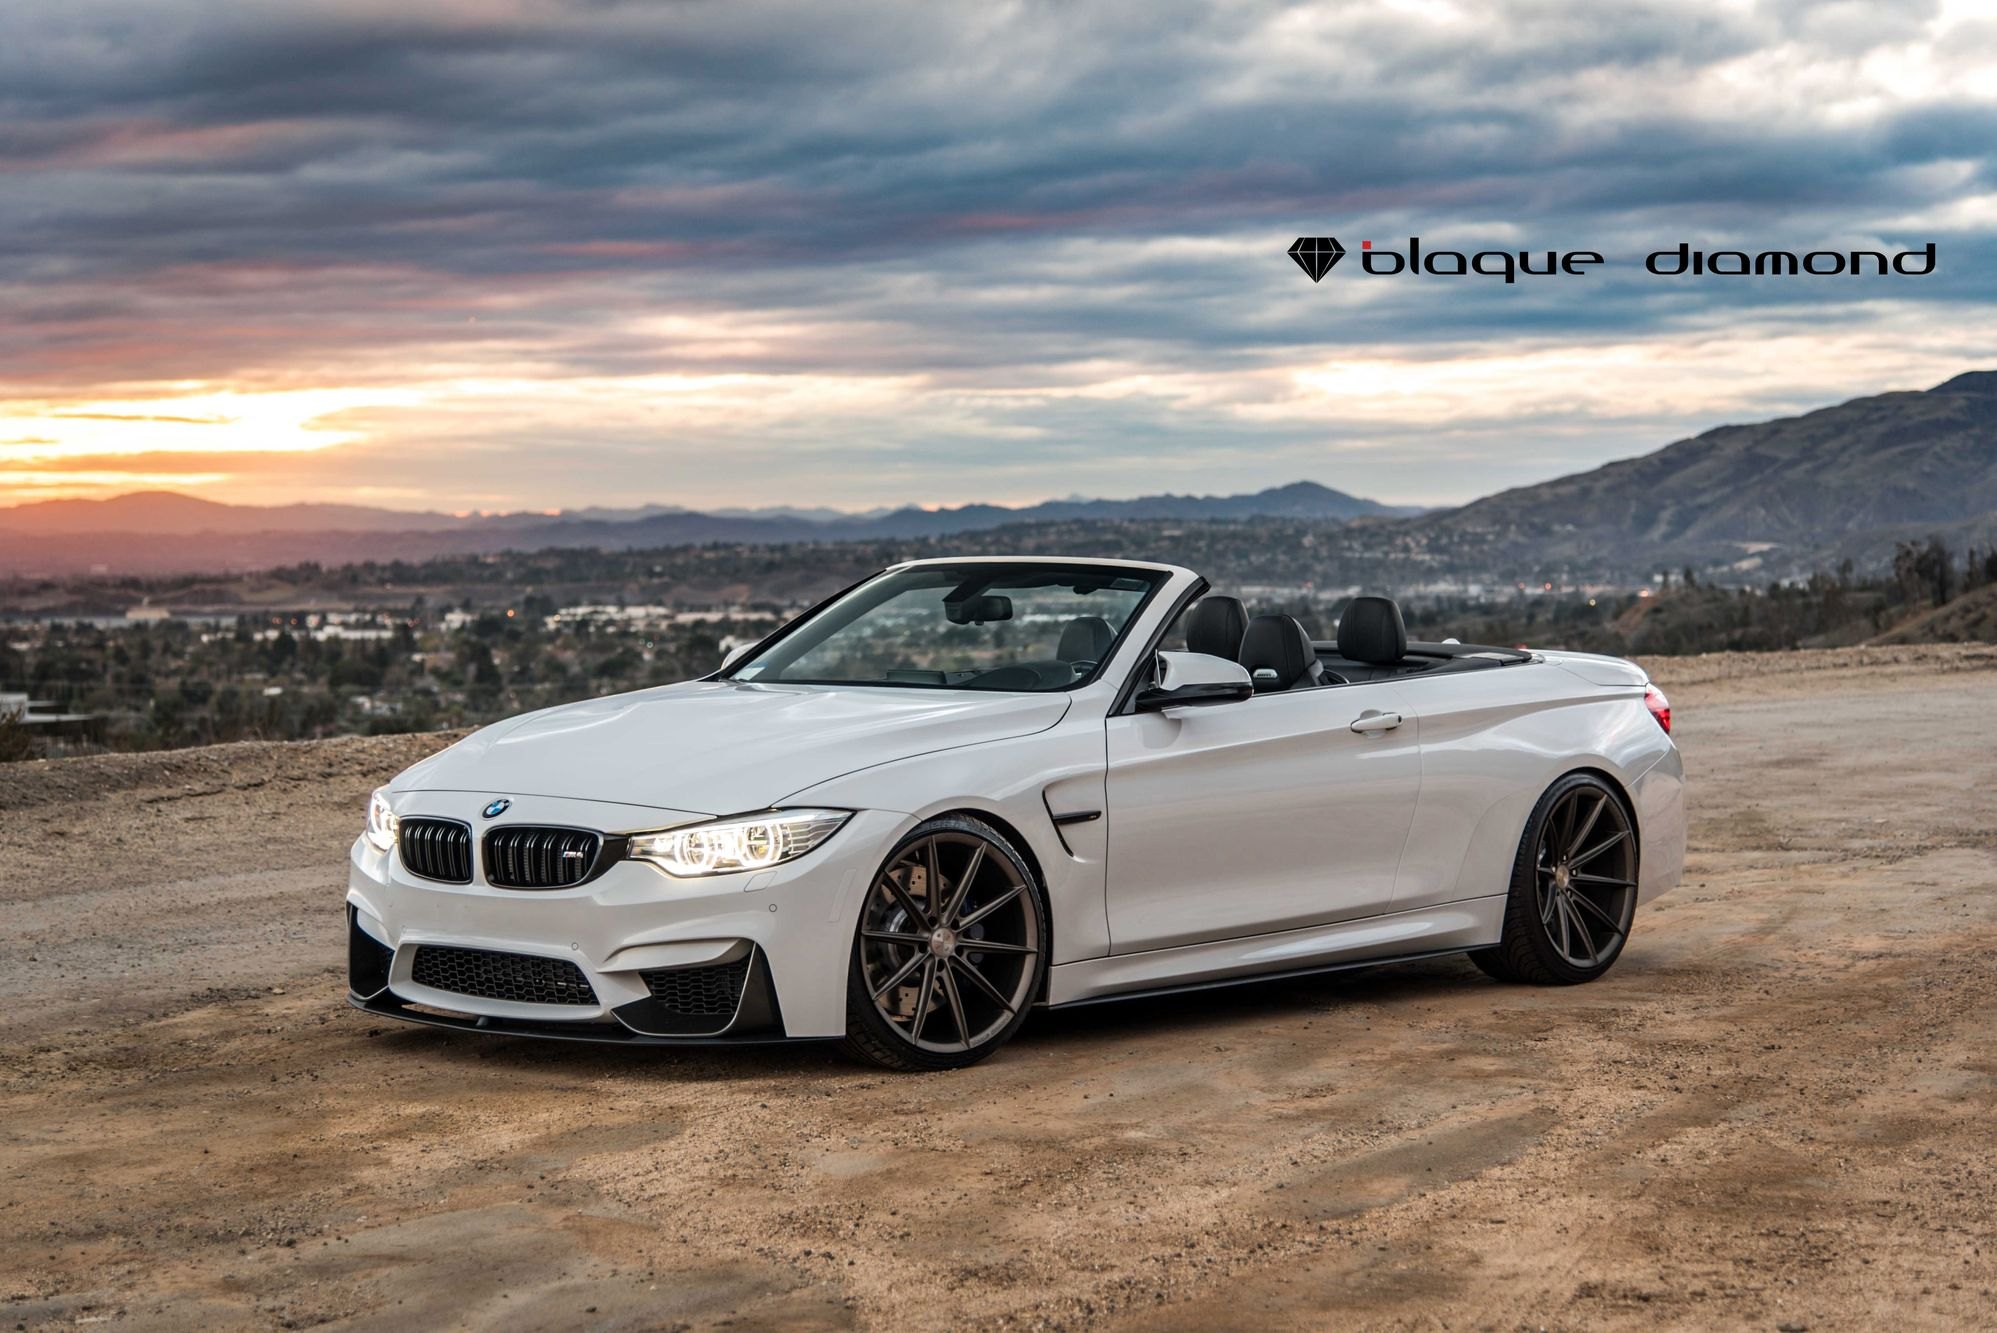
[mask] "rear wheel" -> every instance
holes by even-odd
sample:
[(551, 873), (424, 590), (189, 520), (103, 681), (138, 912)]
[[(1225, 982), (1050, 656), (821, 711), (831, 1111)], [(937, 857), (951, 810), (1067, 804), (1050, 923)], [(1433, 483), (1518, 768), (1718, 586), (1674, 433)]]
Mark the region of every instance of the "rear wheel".
[(846, 1046), (851, 1053), (894, 1070), (918, 1071), (960, 1068), (986, 1058), (1015, 1033), (1042, 984), (1048, 948), (1048, 925), (1042, 892), (1023, 857), (999, 831), (972, 817), (951, 815), (924, 822), (894, 848), (875, 877), (861, 911), (851, 953)]
[(1487, 974), (1499, 980), (1537, 984), (1575, 984), (1596, 979), (1612, 966), (1628, 938), (1636, 902), (1638, 851), (1634, 825), (1619, 795), (1603, 780), (1591, 774), (1571, 774), (1556, 782), (1542, 797), (1528, 823), (1516, 858), (1500, 942), (1493, 948), (1474, 952), (1469, 956)]

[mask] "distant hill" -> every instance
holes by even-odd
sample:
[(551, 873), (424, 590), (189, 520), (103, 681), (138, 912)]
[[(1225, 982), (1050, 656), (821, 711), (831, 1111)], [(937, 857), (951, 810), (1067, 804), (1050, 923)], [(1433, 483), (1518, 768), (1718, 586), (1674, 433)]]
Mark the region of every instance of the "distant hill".
[(850, 515), (826, 509), (725, 510), (709, 513), (661, 505), (624, 510), (598, 508), (557, 515), (526, 513), (462, 516), (335, 505), (233, 506), (169, 492), (140, 492), (105, 500), (48, 501), (0, 510), (0, 573), (70, 573), (95, 569), (139, 573), (254, 569), (307, 561), (331, 564), (370, 559), (422, 560), (448, 555), (551, 548), (641, 549), (722, 542), (781, 543), (921, 538), (982, 531), (1020, 522), (1159, 520), (1211, 521), (1263, 516), (1333, 523), (1416, 513), (1309, 482), (1299, 482), (1259, 492), (1226, 496), (1158, 495), (1125, 500), (1069, 499), (1016, 508), (980, 504), (931, 510), (912, 507)]
[(981, 530), (1021, 522), (1164, 520), (1212, 521), (1256, 517), (1296, 518), (1342, 522), (1360, 518), (1403, 516), (1421, 512), (1418, 508), (1389, 506), (1305, 480), (1249, 494), (1210, 496), (1163, 494), (1125, 500), (1075, 499), (1045, 502), (1020, 508), (978, 505), (932, 510), (908, 508), (825, 524), (819, 536), (836, 536), (905, 538)]
[(1997, 584), (1987, 584), (1956, 597), (1942, 606), (1919, 614), (1871, 641), (1880, 644), (1897, 644), (1943, 642), (1997, 642)]
[(1983, 520), (1997, 520), (1997, 372), (1973, 372), (1922, 392), (1892, 392), (1761, 424), (1720, 427), (1646, 455), (1532, 486), (1516, 488), (1422, 520), (1416, 526), (1432, 548), (1459, 543), (1487, 550), (1530, 549), (1549, 559), (1598, 559), (1612, 552), (1624, 559), (1708, 563), (1750, 559), (1767, 547), (1771, 564), (1786, 556), (1817, 556), (1862, 546), (1872, 556), (1895, 536), (1935, 530), (1978, 531)]
[[(1723, 581), (1758, 582), (1802, 575), (1849, 557), (1863, 569), (1890, 563), (1895, 541), (1937, 535), (1954, 550), (1997, 542), (1997, 371), (1966, 373), (1926, 391), (1885, 393), (1775, 421), (1719, 427), (1650, 454), (1485, 498), (1456, 509), (1420, 514), (1306, 482), (1232, 496), (1157, 495), (1119, 500), (1071, 498), (1017, 508), (981, 504), (931, 510), (911, 507), (857, 514), (811, 509), (697, 511), (671, 506), (458, 517), (328, 505), (240, 508), (168, 493), (142, 493), (105, 501), (62, 501), (0, 510), (0, 574), (227, 572), (312, 561), (327, 565), (543, 550), (629, 551), (717, 543), (757, 545), (927, 541), (1033, 523), (1078, 551), (1124, 542), (1115, 525), (1227, 524), (1247, 518), (1279, 519), (1308, 528), (1310, 577), (1317, 586), (1409, 587), (1635, 581), (1687, 564)], [(1175, 544), (1162, 529), (1151, 534), (1168, 556)], [(1131, 532), (1129, 545), (1154, 545)]]
[(25, 535), (134, 534), (161, 536), (292, 531), (399, 531), (444, 530), (464, 527), (469, 521), (446, 514), (409, 512), (339, 504), (297, 504), (271, 507), (230, 505), (170, 491), (132, 492), (104, 500), (69, 499), (37, 502), (0, 509), (0, 533)]

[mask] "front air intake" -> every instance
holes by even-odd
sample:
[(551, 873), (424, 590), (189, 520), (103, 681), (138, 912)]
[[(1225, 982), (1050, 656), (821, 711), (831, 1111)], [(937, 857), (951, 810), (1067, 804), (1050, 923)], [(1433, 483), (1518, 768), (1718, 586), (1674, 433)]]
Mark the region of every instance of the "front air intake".
[(575, 829), (548, 827), (510, 826), (490, 829), (484, 836), (483, 859), (486, 882), (496, 887), (514, 889), (556, 889), (573, 887), (591, 879), (602, 857), (603, 839), (598, 833)]
[(645, 970), (637, 974), (649, 993), (643, 998), (625, 1002), (613, 1010), (617, 1019), (637, 1034), (664, 1039), (726, 1037), (731, 1040), (761, 1040), (782, 1037), (786, 1031), (767, 959), (759, 948), (749, 944), (739, 958), (705, 964)]
[(740, 1003), (745, 982), (750, 966), (750, 958), (746, 956), (732, 963), (645, 971), (640, 974), (652, 996), (668, 1014), (685, 1018), (708, 1018), (726, 1020), (733, 1017)]
[(480, 998), (546, 1005), (593, 1006), (598, 1000), (584, 973), (569, 960), (506, 952), (449, 946), (421, 945), (415, 951), (410, 977), (416, 984), (451, 993)]
[(412, 875), (443, 883), (468, 884), (472, 881), (472, 837), (469, 825), (453, 820), (418, 817), (402, 819), (400, 827), (400, 849), (403, 865)]
[(360, 928), (357, 910), (350, 904), (346, 910), (349, 928), (349, 989), (361, 997), (371, 997), (386, 989), (389, 983), (394, 951)]

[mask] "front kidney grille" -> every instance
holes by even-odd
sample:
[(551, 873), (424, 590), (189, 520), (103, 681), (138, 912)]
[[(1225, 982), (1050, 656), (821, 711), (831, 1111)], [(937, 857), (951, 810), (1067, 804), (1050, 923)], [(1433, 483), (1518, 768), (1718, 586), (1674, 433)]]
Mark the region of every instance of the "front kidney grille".
[(575, 964), (564, 959), (446, 946), (421, 945), (415, 951), (411, 976), (415, 983), (436, 989), (473, 997), (539, 1004), (594, 1006), (598, 1000), (587, 978)]
[(671, 1014), (695, 1017), (731, 1017), (738, 1008), (751, 959), (745, 957), (733, 963), (647, 971), (640, 974), (653, 997)]
[(589, 879), (599, 862), (603, 841), (599, 834), (581, 830), (545, 827), (511, 826), (490, 829), (484, 836), (484, 865), (486, 882), (496, 887), (520, 889), (551, 889), (573, 887)]
[(472, 881), (472, 839), (470, 827), (460, 821), (418, 817), (401, 820), (400, 847), (403, 864), (412, 875), (440, 882), (466, 884)]

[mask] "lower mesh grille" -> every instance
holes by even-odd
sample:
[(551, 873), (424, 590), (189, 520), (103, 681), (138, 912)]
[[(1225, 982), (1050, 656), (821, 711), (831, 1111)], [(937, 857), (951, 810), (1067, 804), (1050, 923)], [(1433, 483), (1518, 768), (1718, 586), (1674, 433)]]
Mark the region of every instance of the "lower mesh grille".
[(424, 945), (416, 949), (411, 974), (413, 982), (435, 989), (473, 997), (539, 1004), (594, 1006), (598, 999), (583, 972), (568, 960), (477, 949)]
[(648, 971), (640, 974), (654, 998), (670, 1013), (693, 1017), (730, 1017), (737, 1011), (751, 959), (745, 957), (737, 962), (708, 966)]

